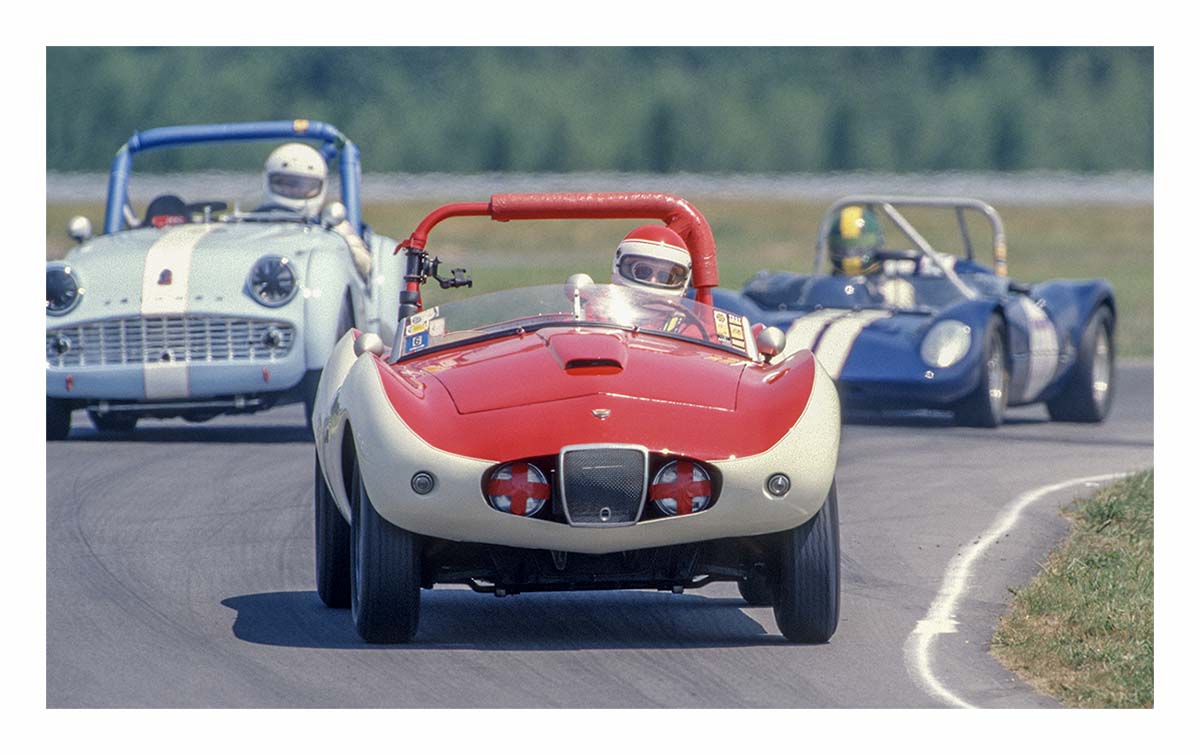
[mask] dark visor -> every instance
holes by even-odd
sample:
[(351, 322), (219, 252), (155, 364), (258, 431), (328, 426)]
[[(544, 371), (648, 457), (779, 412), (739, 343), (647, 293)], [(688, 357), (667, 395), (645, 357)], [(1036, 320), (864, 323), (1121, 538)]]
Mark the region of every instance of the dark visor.
[(311, 199), (320, 193), (323, 183), (322, 179), (314, 177), (283, 173), (274, 173), (269, 176), (269, 186), (272, 193), (281, 196), (293, 199)]

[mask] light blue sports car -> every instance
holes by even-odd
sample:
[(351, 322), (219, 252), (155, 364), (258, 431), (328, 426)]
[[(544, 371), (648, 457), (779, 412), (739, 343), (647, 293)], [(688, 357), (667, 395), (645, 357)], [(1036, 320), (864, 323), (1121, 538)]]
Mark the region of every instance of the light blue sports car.
[[(178, 417), (199, 422), (221, 414), (248, 413), (303, 400), (309, 417), (321, 369), (341, 335), (354, 326), (391, 338), (403, 273), (393, 240), (371, 232), (361, 219), (359, 149), (333, 126), (315, 121), (297, 120), (158, 128), (136, 133), (115, 155), (110, 174), (103, 233), (93, 238), (88, 220), (75, 217), (68, 230), (78, 243), (63, 259), (47, 263), (47, 439), (67, 438), (73, 410), (84, 409), (98, 431), (129, 432), (142, 417)], [(325, 162), (337, 162), (342, 202), (329, 205), (318, 219), (276, 208), (228, 212), (225, 201), (189, 201), (170, 194), (150, 201), (143, 218), (136, 217), (126, 197), (133, 156), (145, 150), (248, 139), (314, 143)]]

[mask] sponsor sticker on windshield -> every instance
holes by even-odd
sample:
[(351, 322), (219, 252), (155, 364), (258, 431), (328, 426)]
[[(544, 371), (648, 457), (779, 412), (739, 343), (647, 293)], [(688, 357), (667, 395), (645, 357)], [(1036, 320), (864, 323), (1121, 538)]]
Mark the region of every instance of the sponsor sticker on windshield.
[(444, 333), (444, 321), (437, 319), (438, 307), (420, 312), (405, 319), (403, 327), (403, 339), (401, 351), (404, 355), (427, 348), (430, 344), (432, 332), (431, 325), (441, 324), (441, 329)]
[(714, 318), (714, 323), (716, 332), (719, 339), (724, 342), (728, 342), (730, 338), (730, 332), (728, 324), (728, 316), (725, 312), (718, 310), (714, 310), (713, 314)]

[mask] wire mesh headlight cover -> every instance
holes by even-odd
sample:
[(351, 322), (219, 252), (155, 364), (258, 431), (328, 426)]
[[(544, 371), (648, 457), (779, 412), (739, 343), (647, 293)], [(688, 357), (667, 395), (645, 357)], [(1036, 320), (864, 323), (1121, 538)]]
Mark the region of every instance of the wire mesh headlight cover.
[(67, 314), (77, 306), (83, 293), (77, 273), (70, 265), (60, 264), (52, 264), (47, 266), (46, 295), (46, 310), (49, 315), (60, 316)]
[(276, 255), (266, 255), (256, 261), (249, 272), (246, 285), (248, 294), (260, 304), (270, 307), (279, 307), (288, 303), (295, 295), (299, 287), (294, 266), (288, 258)]

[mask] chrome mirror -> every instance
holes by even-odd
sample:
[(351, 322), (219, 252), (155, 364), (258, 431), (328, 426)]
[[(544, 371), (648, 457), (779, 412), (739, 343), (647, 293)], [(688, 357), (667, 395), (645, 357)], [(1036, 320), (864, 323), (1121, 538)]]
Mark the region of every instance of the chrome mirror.
[(67, 232), (70, 237), (78, 243), (82, 243), (92, 237), (92, 226), (90, 220), (83, 216), (74, 216), (69, 221), (67, 225)]
[(331, 228), (339, 225), (346, 220), (347, 215), (345, 206), (340, 202), (334, 201), (322, 210), (321, 218), (322, 224)]
[(381, 357), (385, 349), (383, 341), (377, 334), (369, 332), (364, 332), (359, 335), (354, 344), (354, 348), (356, 356), (360, 356), (365, 353), (369, 352)]
[(756, 345), (759, 353), (769, 360), (781, 354), (786, 349), (786, 335), (782, 329), (772, 326), (767, 327), (760, 331), (756, 338)]

